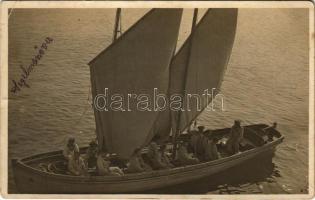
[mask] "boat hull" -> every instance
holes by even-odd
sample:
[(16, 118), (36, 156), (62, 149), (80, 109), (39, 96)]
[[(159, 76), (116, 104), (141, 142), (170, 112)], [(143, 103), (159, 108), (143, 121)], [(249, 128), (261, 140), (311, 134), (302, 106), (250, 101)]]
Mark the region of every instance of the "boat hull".
[(275, 150), (276, 146), (283, 141), (283, 137), (281, 137), (272, 142), (266, 144), (262, 146), (228, 157), (213, 161), (190, 166), (178, 167), (173, 169), (148, 172), (139, 174), (127, 174), (121, 177), (100, 176), (78, 177), (63, 175), (59, 175), (41, 171), (23, 163), (23, 160), (12, 160), (15, 181), (18, 191), (22, 193), (37, 194), (43, 193), (50, 194), (75, 194), (122, 193), (131, 193), (138, 192), (160, 188), (178, 184), (188, 182), (218, 173), (265, 154)]

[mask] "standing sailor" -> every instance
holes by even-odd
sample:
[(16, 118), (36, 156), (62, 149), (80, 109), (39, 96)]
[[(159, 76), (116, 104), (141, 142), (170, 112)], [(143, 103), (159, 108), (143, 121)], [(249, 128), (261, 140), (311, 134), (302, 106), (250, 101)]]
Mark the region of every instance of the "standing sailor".
[(231, 129), (229, 141), (228, 139), (227, 143), (227, 147), (229, 152), (233, 154), (238, 153), (239, 153), (239, 147), (240, 143), (243, 139), (244, 132), (244, 128), (241, 126), (241, 122), (239, 120), (235, 120), (234, 123), (234, 124)]
[(190, 140), (190, 146), (192, 147), (194, 155), (197, 156), (202, 152), (202, 147), (200, 145), (202, 138), (203, 138), (204, 126), (198, 126), (198, 131), (191, 131), (191, 135), (192, 133)]
[(204, 131), (205, 127), (203, 126), (199, 126), (198, 129), (198, 134), (196, 139), (195, 148), (195, 156), (200, 160), (198, 161), (202, 161), (204, 156), (204, 148), (203, 144), (207, 139), (208, 138), (204, 135), (208, 133)]
[(86, 163), (89, 168), (94, 168), (96, 167), (98, 152), (98, 145), (96, 140), (92, 140), (89, 144), (89, 146), (85, 155), (85, 159)]

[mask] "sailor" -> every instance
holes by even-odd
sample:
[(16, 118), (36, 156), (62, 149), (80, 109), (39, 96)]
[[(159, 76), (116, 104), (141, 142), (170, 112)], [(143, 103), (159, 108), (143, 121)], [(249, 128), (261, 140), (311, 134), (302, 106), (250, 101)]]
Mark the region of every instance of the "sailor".
[(66, 160), (69, 160), (70, 158), (70, 157), (74, 156), (74, 152), (79, 152), (79, 147), (75, 142), (75, 138), (73, 137), (69, 137), (63, 151), (63, 155)]
[(140, 148), (136, 148), (128, 163), (127, 164), (127, 170), (125, 170), (129, 173), (139, 173), (152, 170), (151, 167), (144, 162), (141, 155), (141, 150)]
[(218, 153), (217, 144), (219, 140), (217, 137), (213, 137), (212, 140), (212, 147), (211, 145), (212, 149), (211, 147), (212, 152), (213, 160), (219, 159), (221, 157), (219, 151)]
[(79, 152), (78, 151), (74, 151), (74, 154), (70, 156), (69, 157), (68, 168), (69, 172), (73, 175), (79, 176), (83, 175), (87, 175), (88, 174), (87, 167), (85, 164), (84, 159), (81, 157)]
[(204, 131), (204, 126), (198, 126), (198, 131), (191, 131), (190, 144), (191, 148), (192, 146), (193, 152), (197, 157), (198, 152), (201, 152), (202, 151), (200, 147), (200, 145), (198, 148), (198, 143), (200, 143), (202, 136), (202, 135)]
[(85, 158), (86, 163), (89, 168), (95, 168), (96, 166), (97, 159), (98, 155), (98, 145), (96, 141), (97, 140), (92, 140), (89, 144), (89, 146), (86, 153)]
[(124, 175), (124, 172), (118, 167), (110, 166), (111, 163), (109, 154), (105, 153), (101, 152), (103, 153), (98, 153), (97, 160), (97, 169), (98, 175), (102, 176), (109, 175), (120, 176)]
[(197, 140), (195, 146), (196, 144), (195, 150), (196, 148), (195, 156), (200, 160), (198, 161), (202, 161), (204, 157), (205, 151), (203, 143), (204, 144), (206, 141), (207, 143), (207, 139), (206, 135), (209, 134), (210, 134), (210, 130), (204, 131), (204, 127), (202, 126), (199, 128), (198, 126), (199, 131)]
[(161, 156), (161, 161), (165, 167), (166, 168), (173, 168), (174, 166), (170, 161), (170, 160), (166, 152), (166, 146), (164, 143), (163, 146), (162, 144), (160, 148)]
[(179, 146), (178, 152), (177, 155), (177, 159), (180, 165), (188, 165), (195, 164), (199, 163), (199, 162), (198, 158), (194, 158), (194, 157), (190, 155), (192, 154), (188, 154), (187, 149), (188, 144), (187, 143), (182, 141)]
[(199, 160), (200, 161), (209, 161), (206, 158), (206, 153), (210, 153), (205, 151), (209, 150), (209, 136), (211, 135), (211, 131), (209, 130), (207, 130), (203, 132), (200, 137), (197, 144), (198, 146), (197, 151), (198, 149), (196, 156)]
[(152, 169), (156, 170), (163, 169), (167, 168), (167, 166), (162, 162), (161, 153), (158, 149), (156, 142), (152, 141), (148, 147), (148, 151), (147, 155), (149, 159), (149, 161), (151, 165)]
[(234, 124), (231, 129), (229, 141), (228, 139), (227, 143), (227, 147), (229, 152), (233, 154), (238, 153), (239, 153), (239, 146), (241, 142), (243, 139), (244, 132), (244, 128), (241, 126), (241, 122), (238, 120), (236, 120), (235, 119)]
[(195, 155), (196, 151), (196, 145), (199, 135), (198, 137), (199, 133), (199, 132), (195, 130), (192, 130), (188, 129), (188, 133), (190, 137), (189, 144), (188, 146), (191, 153), (192, 151)]
[(217, 144), (218, 140), (216, 137), (210, 136), (210, 137), (207, 141), (204, 147), (205, 149), (205, 153), (204, 160), (206, 161), (210, 161), (215, 160), (219, 158), (219, 155), (216, 144)]

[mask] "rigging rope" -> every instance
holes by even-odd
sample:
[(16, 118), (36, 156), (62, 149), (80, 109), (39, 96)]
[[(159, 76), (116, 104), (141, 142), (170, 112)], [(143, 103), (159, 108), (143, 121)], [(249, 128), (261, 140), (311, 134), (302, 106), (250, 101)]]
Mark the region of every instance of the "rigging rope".
[(89, 104), (85, 106), (85, 108), (81, 114), (79, 119), (76, 121), (75, 121), (74, 125), (75, 125), (81, 122), (82, 118), (86, 113), (87, 109), (88, 111), (88, 105), (89, 105), (92, 106), (92, 102), (90, 98), (91, 91), (91, 87), (90, 86), (88, 91), (87, 102)]

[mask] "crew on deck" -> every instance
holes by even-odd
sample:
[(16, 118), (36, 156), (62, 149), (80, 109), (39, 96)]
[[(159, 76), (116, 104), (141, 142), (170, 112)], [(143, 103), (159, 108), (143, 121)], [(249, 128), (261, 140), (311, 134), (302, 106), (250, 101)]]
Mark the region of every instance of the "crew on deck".
[[(147, 153), (140, 153), (142, 152), (140, 148), (136, 148), (133, 154), (126, 165), (127, 167), (124, 171), (117, 167), (111, 166), (111, 162), (110, 155), (99, 151), (98, 144), (95, 140), (91, 141), (84, 157), (80, 156), (79, 148), (73, 137), (69, 138), (63, 152), (64, 157), (69, 161), (67, 163), (69, 172), (73, 175), (88, 175), (88, 171), (92, 172), (96, 171), (96, 174), (103, 176), (108, 175), (121, 176), (125, 173), (140, 173), (155, 170), (170, 169), (176, 166), (192, 165), (197, 163), (210, 161), (218, 159), (220, 156), (216, 145), (218, 141), (218, 138), (213, 137), (210, 130), (205, 130), (205, 126), (198, 126), (198, 131), (187, 131), (191, 135), (189, 139), (179, 141), (179, 145), (176, 154), (176, 160), (171, 160), (172, 155), (168, 155), (166, 148), (166, 143), (160, 141), (160, 146), (153, 140), (148, 146)], [(229, 144), (228, 148), (235, 153), (239, 151), (239, 143), (243, 135), (243, 129), (240, 125), (240, 121), (236, 121), (231, 130), (231, 136), (228, 142)], [(189, 144), (193, 152), (192, 154), (188, 147)]]

